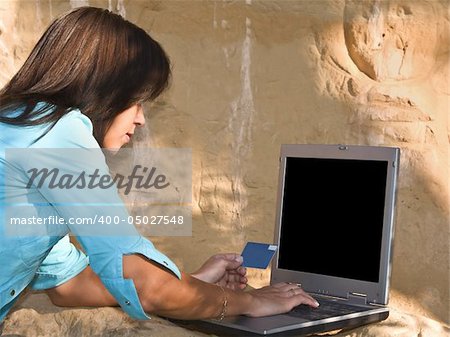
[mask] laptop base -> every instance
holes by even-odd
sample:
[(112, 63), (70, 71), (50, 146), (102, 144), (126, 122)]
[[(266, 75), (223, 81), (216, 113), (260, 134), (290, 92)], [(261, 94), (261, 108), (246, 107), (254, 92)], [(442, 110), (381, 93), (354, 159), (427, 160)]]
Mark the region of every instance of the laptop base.
[[(378, 322), (387, 319), (389, 315), (389, 311), (378, 313), (378, 314), (342, 320), (335, 322), (323, 323), (316, 325), (278, 332), (272, 333), (269, 331), (254, 332), (237, 329), (223, 325), (219, 322), (199, 321), (190, 321), (169, 319), (170, 321), (187, 329), (209, 334), (220, 336), (254, 336), (269, 335), (272, 337), (297, 336), (306, 336), (315, 333), (321, 333), (336, 330), (347, 330), (364, 325)], [(246, 317), (241, 317), (248, 321), (255, 320), (254, 318)]]

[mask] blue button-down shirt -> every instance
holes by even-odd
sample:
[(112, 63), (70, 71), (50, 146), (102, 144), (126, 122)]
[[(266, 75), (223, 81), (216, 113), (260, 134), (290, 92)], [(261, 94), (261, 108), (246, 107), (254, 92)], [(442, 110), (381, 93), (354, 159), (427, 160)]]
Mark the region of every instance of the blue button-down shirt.
[[(42, 149), (60, 148), (75, 149), (100, 149), (92, 133), (92, 122), (78, 110), (72, 110), (58, 121), (54, 127), (48, 130), (48, 125), (42, 125), (26, 127), (0, 123), (0, 323), (4, 318), (22, 291), (29, 286), (34, 289), (48, 289), (62, 284), (82, 271), (88, 263), (120, 305), (132, 317), (138, 319), (149, 319), (140, 303), (136, 289), (132, 280), (123, 278), (122, 261), (123, 255), (140, 254), (160, 264), (181, 278), (180, 271), (170, 259), (155, 249), (152, 243), (141, 236), (129, 221), (122, 221), (119, 226), (104, 227), (98, 233), (82, 224), (71, 223), (38, 225), (29, 232), (20, 233), (21, 227), (17, 232), (6, 223), (13, 216), (29, 217), (36, 216), (50, 219), (59, 217), (65, 219), (80, 217), (109, 216), (129, 219), (127, 210), (115, 188), (84, 191), (69, 191), (63, 195), (64, 202), (56, 202), (63, 196), (56, 191), (45, 187), (27, 186), (29, 179), (28, 169), (39, 162), (39, 156), (7, 156), (9, 149), (36, 149), (29, 153), (37, 153)], [(73, 174), (94, 166), (103, 174), (110, 174), (103, 156), (93, 162), (74, 158), (70, 161), (62, 160), (57, 150), (46, 152), (45, 160), (49, 162), (58, 162), (58, 167), (68, 174)], [(88, 257), (74, 247), (68, 239), (67, 233), (74, 233)], [(26, 230), (30, 231), (30, 226), (25, 226)], [(44, 133), (43, 137), (36, 141)]]

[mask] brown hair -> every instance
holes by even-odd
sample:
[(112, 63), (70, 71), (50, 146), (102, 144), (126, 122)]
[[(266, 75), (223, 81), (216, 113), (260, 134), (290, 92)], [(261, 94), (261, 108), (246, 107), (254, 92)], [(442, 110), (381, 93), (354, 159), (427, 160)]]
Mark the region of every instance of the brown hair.
[[(65, 114), (76, 107), (90, 118), (94, 126), (94, 136), (101, 145), (105, 134), (114, 117), (124, 110), (141, 101), (153, 100), (167, 88), (170, 76), (170, 62), (162, 47), (143, 30), (120, 16), (104, 9), (91, 7), (82, 7), (71, 11), (57, 19), (50, 25), (36, 45), (22, 67), (0, 92), (0, 122), (23, 126), (50, 123), (50, 128)], [(10, 116), (11, 109), (22, 109), (19, 115)], [(35, 108), (38, 102), (48, 103), (41, 108)]]

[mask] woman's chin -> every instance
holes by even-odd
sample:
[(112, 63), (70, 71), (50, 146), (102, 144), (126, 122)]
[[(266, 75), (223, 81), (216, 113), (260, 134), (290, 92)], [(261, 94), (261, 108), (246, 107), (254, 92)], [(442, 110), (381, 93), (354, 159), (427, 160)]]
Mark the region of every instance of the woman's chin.
[(121, 148), (112, 148), (107, 147), (103, 148), (104, 153), (105, 151), (110, 155), (114, 155), (118, 153), (120, 149)]

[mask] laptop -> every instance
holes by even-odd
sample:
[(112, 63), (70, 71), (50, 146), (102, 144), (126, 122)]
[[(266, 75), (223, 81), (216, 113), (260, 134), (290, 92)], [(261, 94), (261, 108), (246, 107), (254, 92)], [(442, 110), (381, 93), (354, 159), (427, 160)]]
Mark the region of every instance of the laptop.
[(354, 327), (386, 319), (390, 313), (387, 309), (393, 236), (395, 195), (400, 152), (398, 148), (367, 146), (325, 145), (281, 145), (279, 182), (274, 242), (279, 247), (272, 262), (271, 283), (286, 282), (297, 283), (321, 304), (317, 310), (303, 304), (286, 314), (257, 318), (243, 316), (227, 317), (223, 321), (211, 320), (203, 321), (196, 328), (220, 335), (265, 335), (296, 336)]

